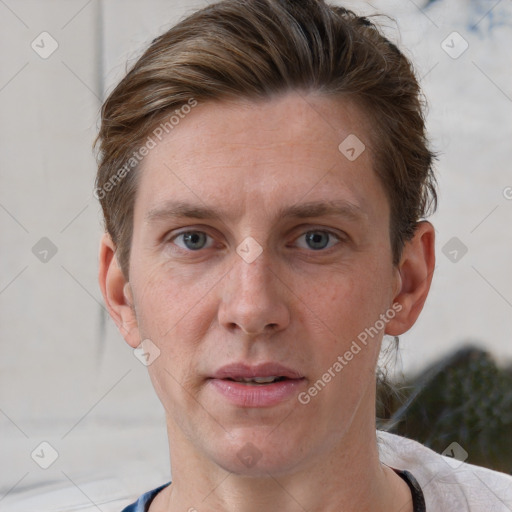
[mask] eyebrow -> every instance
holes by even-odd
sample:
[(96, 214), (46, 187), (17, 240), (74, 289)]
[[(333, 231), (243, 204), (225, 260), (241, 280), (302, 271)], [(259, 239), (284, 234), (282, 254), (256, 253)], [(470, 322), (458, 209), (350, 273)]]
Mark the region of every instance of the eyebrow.
[[(366, 218), (367, 214), (363, 211), (359, 205), (345, 200), (332, 200), (328, 201), (314, 201), (282, 207), (277, 211), (277, 218), (307, 218), (327, 216), (333, 216), (344, 217), (349, 220), (356, 221)], [(229, 216), (225, 212), (205, 206), (182, 201), (169, 201), (160, 206), (151, 210), (145, 215), (146, 222), (151, 222), (176, 218), (188, 218), (216, 220), (221, 221)]]

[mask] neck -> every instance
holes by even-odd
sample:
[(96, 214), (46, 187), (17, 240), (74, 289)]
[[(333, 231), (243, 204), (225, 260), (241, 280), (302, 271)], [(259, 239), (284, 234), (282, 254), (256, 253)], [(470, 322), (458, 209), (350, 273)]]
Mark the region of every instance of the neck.
[(157, 496), (150, 508), (150, 512), (175, 512), (179, 511), (200, 512), (254, 512), (263, 510), (285, 512), (310, 512), (349, 511), (368, 512), (376, 510), (384, 512), (400, 510), (404, 512), (412, 511), (411, 496), (406, 484), (390, 469), (382, 465), (379, 460), (374, 419), (370, 417), (354, 422), (336, 446), (300, 467), (282, 474), (266, 472), (255, 476), (235, 474), (222, 468), (203, 455), (192, 449), (190, 441), (182, 435), (182, 431), (169, 420), (168, 432), (171, 442), (171, 458), (174, 477), (172, 484)]

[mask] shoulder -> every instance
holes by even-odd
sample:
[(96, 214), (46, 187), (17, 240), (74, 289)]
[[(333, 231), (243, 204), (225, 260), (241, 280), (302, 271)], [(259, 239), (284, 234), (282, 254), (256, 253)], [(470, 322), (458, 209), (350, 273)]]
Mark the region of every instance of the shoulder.
[(381, 461), (386, 464), (397, 469), (410, 471), (417, 480), (424, 493), (427, 509), (439, 512), (465, 511), (478, 512), (512, 512), (512, 476), (462, 462), (457, 459), (443, 456), (415, 441), (378, 430), (377, 435)]

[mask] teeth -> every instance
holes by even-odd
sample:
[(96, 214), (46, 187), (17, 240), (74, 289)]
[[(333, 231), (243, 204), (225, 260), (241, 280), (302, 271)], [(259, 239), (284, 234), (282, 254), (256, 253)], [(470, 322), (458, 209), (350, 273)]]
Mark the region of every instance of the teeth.
[(263, 384), (270, 383), (274, 381), (280, 377), (274, 376), (270, 376), (268, 377), (263, 377), (245, 378), (241, 378), (233, 379), (238, 382), (251, 383)]

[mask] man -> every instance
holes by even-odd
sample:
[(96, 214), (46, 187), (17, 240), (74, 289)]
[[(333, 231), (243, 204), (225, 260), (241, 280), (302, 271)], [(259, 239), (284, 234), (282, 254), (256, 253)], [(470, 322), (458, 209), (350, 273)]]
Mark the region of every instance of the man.
[(130, 346), (142, 347), (150, 360), (149, 374), (166, 413), (173, 481), (142, 496), (128, 511), (365, 511), (401, 512), (479, 510), (509, 506), (511, 480), (503, 475), (467, 465), (454, 469), (446, 460), (416, 443), (381, 433), (379, 447), (375, 422), (376, 366), (383, 335), (398, 336), (413, 326), (427, 297), (434, 268), (434, 228), (424, 218), (436, 202), (433, 156), (427, 145), (419, 88), (407, 58), (366, 19), (318, 0), (226, 0), (197, 12), (155, 40), (105, 102), (102, 115), (97, 193), (104, 211), (106, 227), (100, 250), (100, 285), (108, 310)]

